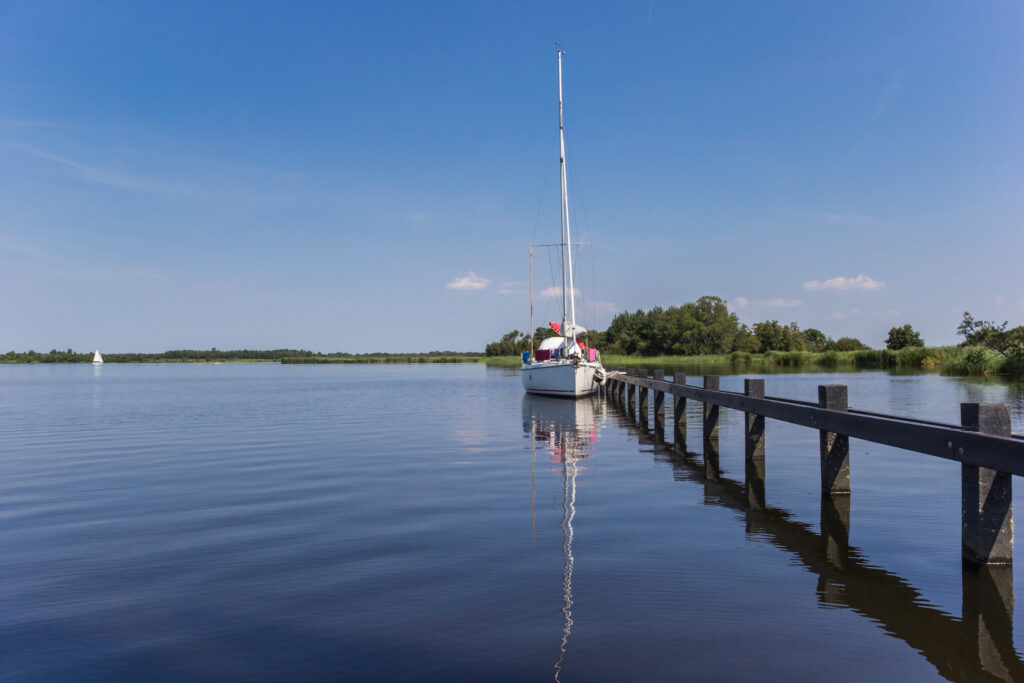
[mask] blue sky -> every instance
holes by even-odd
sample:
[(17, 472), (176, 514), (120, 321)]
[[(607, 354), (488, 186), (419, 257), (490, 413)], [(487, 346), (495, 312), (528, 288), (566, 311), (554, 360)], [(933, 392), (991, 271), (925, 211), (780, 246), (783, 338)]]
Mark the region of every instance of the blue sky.
[[(622, 3), (3, 3), (0, 11), (0, 349), (158, 351), (170, 348), (302, 347), (325, 351), (475, 350), (512, 328), (528, 328), (528, 244), (558, 240), (555, 41), (565, 48), (567, 152), (577, 239), (593, 243), (580, 249), (578, 286), (583, 323), (602, 329), (617, 311), (678, 304), (708, 294), (725, 297), (746, 323), (773, 318), (880, 345), (890, 326), (910, 322), (932, 343), (953, 343), (961, 312), (1024, 324), (1024, 290), (1018, 265), (1024, 244), (1024, 6), (1019, 3), (683, 3), (657, 1)], [(551, 260), (542, 252), (535, 263), (537, 292), (553, 286)], [(538, 297), (538, 324), (558, 317), (556, 297)]]

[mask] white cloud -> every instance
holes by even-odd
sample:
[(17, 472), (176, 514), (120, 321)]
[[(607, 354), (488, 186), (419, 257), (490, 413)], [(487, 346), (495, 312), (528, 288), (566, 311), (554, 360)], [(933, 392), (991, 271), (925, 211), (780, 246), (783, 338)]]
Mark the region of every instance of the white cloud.
[[(553, 286), (542, 290), (539, 294), (539, 296), (547, 298), (558, 298), (562, 297), (563, 290), (561, 286)], [(574, 296), (580, 296), (580, 292), (577, 288), (573, 288), (573, 292)]]
[(802, 301), (798, 299), (789, 299), (777, 298), (761, 300), (756, 300), (752, 301), (744, 297), (735, 297), (733, 303), (735, 308), (762, 307), (794, 307), (802, 305)]
[(465, 276), (456, 278), (444, 286), (446, 289), (462, 291), (468, 291), (485, 289), (490, 284), (490, 280), (476, 275), (473, 271), (469, 271)]
[(809, 281), (803, 285), (804, 289), (811, 290), (816, 290), (835, 289), (844, 291), (849, 290), (863, 290), (868, 291), (877, 290), (885, 287), (885, 282), (875, 280), (865, 274), (861, 274), (855, 277), (849, 278), (840, 276), (829, 279), (822, 282), (815, 280)]
[(507, 295), (510, 294), (522, 294), (527, 292), (528, 283), (517, 281), (504, 282), (499, 286), (498, 293)]

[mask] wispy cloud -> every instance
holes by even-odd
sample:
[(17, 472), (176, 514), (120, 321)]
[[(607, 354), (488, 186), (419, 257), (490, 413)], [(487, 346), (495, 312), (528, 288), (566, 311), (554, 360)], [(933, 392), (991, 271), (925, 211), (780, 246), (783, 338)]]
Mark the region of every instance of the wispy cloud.
[(60, 122), (49, 121), (14, 119), (0, 119), (0, 126), (24, 128), (68, 128), (69, 126)]
[[(547, 298), (560, 298), (563, 294), (563, 290), (562, 286), (552, 286), (540, 291), (539, 296)], [(579, 296), (580, 292), (577, 288), (573, 288), (573, 292), (574, 296)]]
[(861, 274), (852, 278), (840, 276), (823, 281), (814, 280), (807, 282), (803, 285), (804, 289), (809, 290), (821, 290), (834, 289), (843, 291), (852, 290), (863, 290), (867, 291), (878, 290), (884, 287), (886, 282), (875, 280), (865, 274)]
[(9, 241), (0, 237), (0, 251), (8, 251), (39, 259), (51, 259), (50, 255), (44, 251), (33, 246), (21, 243)]
[(473, 271), (469, 271), (465, 276), (456, 278), (444, 286), (447, 289), (461, 291), (483, 290), (490, 284), (490, 280), (477, 275)]
[(498, 293), (507, 295), (512, 294), (522, 294), (527, 292), (528, 283), (517, 281), (504, 282), (499, 286)]
[(873, 108), (870, 118), (873, 121), (880, 119), (886, 112), (892, 103), (902, 91), (902, 84), (897, 82), (888, 83), (883, 89)]
[(847, 311), (839, 311), (831, 313), (827, 316), (828, 319), (837, 320), (841, 320), (849, 318), (857, 315), (860, 313), (860, 309), (854, 308)]
[(732, 301), (735, 308), (765, 307), (769, 308), (774, 307), (794, 307), (802, 305), (802, 301), (798, 299), (790, 299), (776, 298), (760, 300), (750, 300), (745, 297), (735, 297)]
[(621, 308), (615, 303), (607, 301), (595, 301), (590, 303), (590, 308), (593, 313), (617, 313)]
[(882, 225), (882, 221), (876, 218), (867, 215), (856, 213), (850, 213), (835, 212), (824, 214), (823, 218), (826, 224), (831, 225), (874, 225), (872, 226)]
[(72, 169), (83, 179), (94, 183), (116, 187), (129, 190), (165, 194), (178, 194), (187, 191), (187, 188), (145, 178), (131, 174), (98, 167), (75, 160), (22, 143), (9, 142), (4, 144), (36, 157), (56, 163)]

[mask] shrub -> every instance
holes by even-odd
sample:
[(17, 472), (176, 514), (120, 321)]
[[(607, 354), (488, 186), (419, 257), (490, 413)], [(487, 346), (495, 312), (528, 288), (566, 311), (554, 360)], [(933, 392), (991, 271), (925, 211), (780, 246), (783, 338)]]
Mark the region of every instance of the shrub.
[(834, 341), (829, 350), (842, 351), (852, 351), (869, 350), (869, 347), (859, 340), (851, 337), (842, 337)]
[(838, 351), (828, 351), (819, 355), (818, 360), (818, 364), (825, 367), (835, 367), (839, 365), (841, 361), (841, 357)]
[(886, 342), (886, 348), (890, 350), (897, 351), (909, 347), (923, 347), (924, 343), (919, 333), (914, 330), (910, 324), (906, 324), (901, 327), (894, 327), (890, 329)]
[(751, 353), (744, 351), (733, 351), (729, 358), (730, 363), (734, 365), (749, 365), (751, 361)]
[(885, 354), (882, 350), (866, 349), (854, 351), (853, 358), (854, 367), (863, 368), (877, 368), (886, 367), (882, 364), (885, 362)]

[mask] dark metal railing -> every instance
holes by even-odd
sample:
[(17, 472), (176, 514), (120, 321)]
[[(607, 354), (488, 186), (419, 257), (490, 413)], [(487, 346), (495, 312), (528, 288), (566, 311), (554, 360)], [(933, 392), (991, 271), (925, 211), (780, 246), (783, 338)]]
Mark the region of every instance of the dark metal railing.
[(660, 434), (664, 430), (666, 394), (674, 397), (674, 433), (676, 442), (686, 442), (685, 401), (694, 400), (703, 403), (702, 434), (705, 440), (717, 439), (720, 407), (745, 412), (745, 451), (748, 475), (756, 478), (758, 470), (764, 472), (765, 417), (819, 430), (822, 496), (848, 496), (851, 488), (849, 438), (855, 438), (956, 461), (962, 463), (962, 542), (964, 562), (975, 565), (1012, 564), (1013, 529), (1012, 520), (1012, 475), (1024, 476), (1024, 437), (1012, 434), (1008, 403), (961, 403), (961, 425), (956, 425), (849, 408), (846, 385), (819, 385), (819, 403), (765, 396), (763, 379), (746, 379), (744, 393), (720, 390), (718, 376), (703, 376), (703, 386), (687, 384), (685, 375), (678, 374), (669, 382), (659, 370), (651, 378), (644, 369), (610, 372), (602, 390), (606, 396), (646, 422), (649, 413), (648, 392), (654, 392), (654, 419)]

